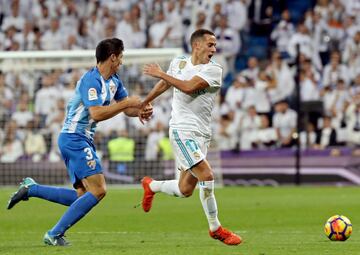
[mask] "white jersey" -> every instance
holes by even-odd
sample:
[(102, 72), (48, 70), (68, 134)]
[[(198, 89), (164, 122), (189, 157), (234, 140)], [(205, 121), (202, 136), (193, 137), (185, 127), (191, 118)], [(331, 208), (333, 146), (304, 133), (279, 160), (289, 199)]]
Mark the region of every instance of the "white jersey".
[(222, 67), (218, 64), (212, 61), (206, 64), (193, 65), (191, 62), (191, 57), (182, 56), (173, 59), (166, 73), (180, 80), (191, 80), (194, 76), (198, 76), (207, 82), (209, 86), (203, 90), (199, 90), (190, 95), (186, 94), (178, 89), (174, 88), (171, 118), (169, 126), (175, 129), (189, 131), (195, 131), (199, 132), (205, 136), (211, 138), (211, 115), (217, 92), (219, 91), (222, 84)]

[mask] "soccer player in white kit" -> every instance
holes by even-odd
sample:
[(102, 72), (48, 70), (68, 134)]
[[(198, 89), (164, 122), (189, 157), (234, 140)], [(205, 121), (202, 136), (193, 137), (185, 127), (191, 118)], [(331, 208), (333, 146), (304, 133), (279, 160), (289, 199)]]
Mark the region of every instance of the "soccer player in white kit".
[(207, 151), (211, 137), (210, 121), (216, 95), (220, 89), (222, 82), (222, 67), (210, 60), (216, 51), (216, 38), (213, 32), (203, 29), (199, 29), (192, 34), (190, 41), (192, 49), (191, 57), (182, 56), (173, 59), (166, 74), (158, 64), (147, 64), (143, 70), (144, 74), (160, 79), (142, 103), (144, 107), (169, 88), (174, 86), (172, 109), (169, 134), (176, 160), (177, 167), (181, 172), (179, 180), (156, 181), (149, 177), (142, 178), (142, 184), (144, 191), (142, 206), (145, 212), (150, 211), (155, 193), (161, 192), (178, 197), (190, 197), (199, 182), (200, 199), (209, 224), (209, 233), (212, 238), (217, 239), (228, 245), (239, 245), (242, 241), (238, 235), (222, 227), (218, 219), (218, 213), (216, 201), (214, 194), (214, 177), (211, 167), (206, 159)]

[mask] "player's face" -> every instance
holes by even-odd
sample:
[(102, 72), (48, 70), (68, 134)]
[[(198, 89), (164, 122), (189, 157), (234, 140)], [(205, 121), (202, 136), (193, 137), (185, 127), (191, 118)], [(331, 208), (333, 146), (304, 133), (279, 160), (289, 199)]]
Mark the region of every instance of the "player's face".
[(122, 63), (123, 53), (121, 52), (118, 56), (114, 55), (111, 56), (112, 60), (112, 64), (111, 68), (113, 73), (116, 73), (117, 72), (119, 68)]
[(204, 64), (208, 63), (216, 51), (216, 37), (212, 35), (205, 34), (203, 38), (203, 40), (201, 40), (200, 47), (199, 52), (200, 50), (200, 55), (199, 53), (201, 63)]

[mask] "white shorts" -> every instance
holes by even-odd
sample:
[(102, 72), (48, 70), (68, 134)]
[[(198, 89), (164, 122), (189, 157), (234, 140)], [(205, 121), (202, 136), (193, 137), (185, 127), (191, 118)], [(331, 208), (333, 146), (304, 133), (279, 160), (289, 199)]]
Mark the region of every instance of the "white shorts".
[(184, 171), (188, 170), (206, 158), (207, 152), (208, 147), (210, 143), (210, 139), (205, 137), (201, 133), (194, 131), (186, 131), (169, 128), (169, 137), (173, 148), (175, 159), (177, 169)]

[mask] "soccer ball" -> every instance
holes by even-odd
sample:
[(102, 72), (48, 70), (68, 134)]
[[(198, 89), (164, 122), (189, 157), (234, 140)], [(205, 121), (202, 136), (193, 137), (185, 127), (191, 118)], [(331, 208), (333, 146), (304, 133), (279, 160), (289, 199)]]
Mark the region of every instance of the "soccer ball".
[(328, 238), (333, 241), (343, 241), (347, 240), (350, 236), (352, 232), (352, 225), (349, 219), (346, 217), (342, 215), (334, 215), (328, 219), (325, 225), (324, 230), (325, 233)]

